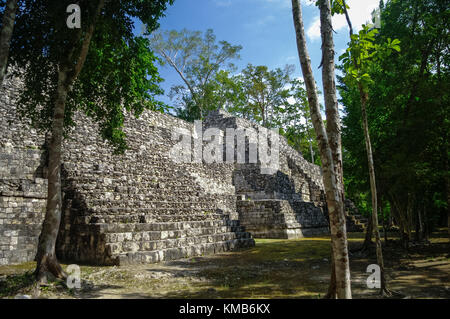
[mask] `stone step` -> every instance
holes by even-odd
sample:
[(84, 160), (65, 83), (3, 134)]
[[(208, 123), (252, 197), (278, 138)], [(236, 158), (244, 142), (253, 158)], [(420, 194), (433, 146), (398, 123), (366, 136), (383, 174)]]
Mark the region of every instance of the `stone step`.
[[(184, 163), (177, 163), (169, 157), (162, 154), (160, 148), (156, 148), (152, 151), (158, 155), (154, 155), (150, 152), (146, 152), (141, 155), (131, 151), (127, 156), (127, 160), (126, 164), (132, 168), (134, 168), (136, 164), (145, 164), (151, 166), (165, 167), (166, 166), (182, 166)], [(99, 169), (105, 171), (111, 171), (120, 170), (124, 167), (121, 161), (116, 164), (114, 160), (110, 159), (106, 161), (102, 158), (95, 157), (95, 154), (90, 153), (91, 162), (94, 163), (91, 168), (97, 171)], [(79, 156), (73, 156), (65, 160), (66, 163), (75, 164), (82, 162), (84, 158), (84, 154), (80, 154)], [(102, 165), (105, 161), (110, 165)]]
[(154, 241), (172, 239), (179, 239), (192, 237), (228, 233), (244, 233), (244, 228), (241, 226), (236, 227), (228, 226), (217, 226), (213, 227), (202, 227), (179, 230), (150, 231), (121, 232), (111, 232), (105, 233), (105, 240), (107, 243), (128, 242)]
[(188, 246), (212, 243), (228, 241), (236, 239), (247, 239), (251, 237), (249, 233), (239, 233), (230, 232), (226, 233), (222, 233), (209, 235), (202, 235), (183, 238), (156, 240), (144, 241), (146, 240), (136, 241), (127, 241), (111, 243), (107, 243), (105, 246), (107, 254), (110, 255), (132, 252), (145, 251), (149, 252), (152, 251), (160, 251), (165, 249), (186, 247)]
[(150, 207), (151, 202), (150, 204), (144, 206), (138, 207), (137, 206), (131, 207), (117, 207), (113, 206), (111, 207), (91, 206), (92, 208), (88, 211), (82, 210), (79, 216), (92, 216), (94, 215), (101, 216), (134, 215), (137, 216), (147, 216), (152, 217), (155, 215), (184, 215), (182, 216), (191, 215), (216, 215), (214, 214), (223, 215), (214, 208), (205, 209), (194, 207)]
[(213, 201), (217, 199), (234, 199), (235, 195), (217, 194), (203, 194), (199, 191), (180, 190), (167, 192), (169, 190), (145, 189), (134, 190), (134, 193), (111, 191), (91, 190), (69, 189), (65, 188), (64, 191), (66, 198), (83, 200), (93, 198), (99, 200), (135, 200), (157, 202), (184, 202), (201, 201), (205, 202), (209, 201)]
[(77, 189), (84, 190), (93, 190), (97, 189), (103, 191), (116, 191), (121, 192), (125, 191), (134, 193), (136, 189), (137, 190), (158, 190), (162, 189), (165, 190), (169, 189), (175, 191), (183, 191), (200, 192), (204, 190), (198, 185), (192, 183), (192, 181), (163, 182), (139, 181), (130, 176), (130, 180), (126, 181), (118, 181), (112, 180), (108, 181), (104, 181), (100, 179), (91, 181), (84, 179), (80, 182), (68, 178), (66, 184), (76, 184)]
[[(96, 234), (121, 233), (156, 231), (173, 231), (189, 229), (227, 226), (239, 229), (240, 225), (240, 220), (230, 220), (226, 218), (220, 219), (210, 219), (191, 221), (160, 222), (148, 223), (103, 223), (81, 224), (72, 224), (70, 228), (78, 233), (94, 233)], [(244, 231), (246, 227), (242, 227), (241, 230)]]
[(363, 216), (361, 215), (348, 215), (347, 218), (347, 231), (350, 232), (363, 232), (366, 228), (367, 222), (364, 221), (364, 218), (358, 217), (356, 216)]
[(238, 227), (240, 226), (240, 220), (231, 220), (224, 218), (220, 219), (215, 219), (196, 221), (169, 222), (149, 223), (140, 223), (118, 224), (98, 224), (84, 225), (88, 227), (94, 226), (100, 229), (102, 233), (121, 232), (132, 232), (155, 231), (172, 231), (190, 229), (200, 228), (205, 227), (219, 227), (223, 226)]
[(172, 194), (183, 193), (204, 193), (204, 190), (200, 186), (196, 185), (191, 182), (178, 185), (158, 185), (147, 183), (140, 183), (135, 181), (131, 182), (111, 183), (104, 184), (101, 181), (89, 183), (86, 182), (79, 184), (73, 181), (68, 180), (64, 185), (64, 189), (70, 189), (70, 186), (76, 184), (75, 188), (77, 192), (89, 194), (93, 191), (106, 192), (131, 193), (132, 194), (163, 194), (164, 192)]
[(138, 223), (145, 224), (149, 223), (168, 222), (195, 221), (218, 220), (225, 218), (223, 214), (193, 214), (190, 212), (184, 215), (176, 214), (175, 211), (172, 215), (168, 215), (155, 213), (154, 215), (138, 216), (140, 215), (99, 215), (95, 214), (88, 216), (77, 216), (75, 219), (75, 223), (80, 224), (100, 224), (131, 223)]
[(143, 251), (124, 253), (113, 255), (117, 265), (154, 263), (171, 260), (200, 256), (245, 248), (253, 247), (256, 244), (252, 238), (244, 238), (242, 239), (234, 239), (221, 242), (209, 243), (173, 248), (155, 251)]
[(88, 199), (84, 201), (88, 208), (104, 209), (108, 209), (112, 207), (120, 208), (137, 207), (141, 208), (158, 209), (159, 211), (167, 209), (174, 210), (174, 209), (185, 210), (193, 210), (200, 211), (202, 210), (206, 212), (210, 211), (215, 210), (214, 202), (210, 201), (189, 201), (183, 202), (179, 201), (175, 202), (158, 202), (144, 199), (142, 200), (135, 200), (129, 199), (125, 201), (124, 200), (108, 199)]
[(109, 173), (107, 178), (104, 177), (106, 173), (97, 171), (84, 171), (80, 172), (76, 171), (67, 171), (67, 179), (77, 182), (77, 184), (88, 183), (99, 183), (115, 184), (119, 185), (124, 184), (132, 184), (135, 182), (142, 184), (146, 183), (152, 185), (164, 184), (165, 186), (174, 185), (179, 185), (183, 183), (192, 183), (192, 177), (188, 175), (177, 175), (176, 172), (171, 172), (166, 169), (164, 175), (158, 175), (154, 176), (150, 170), (147, 174), (142, 174), (142, 170), (140, 170), (134, 174), (128, 171), (124, 172), (115, 172)]
[[(93, 191), (77, 191), (78, 195), (86, 195), (83, 197), (92, 197), (98, 200), (106, 200), (110, 202), (127, 200), (127, 202), (132, 201), (142, 201), (156, 203), (175, 203), (179, 202), (184, 203), (190, 202), (195, 203), (210, 203), (217, 199), (222, 199), (226, 198), (230, 199), (234, 199), (235, 195), (222, 195), (220, 194), (202, 195), (198, 192), (188, 192), (184, 193), (180, 192), (179, 194), (166, 193), (162, 191), (157, 194), (150, 192), (146, 193), (145, 190), (140, 190), (139, 193), (133, 194), (114, 192), (106, 192), (95, 190)], [(75, 193), (66, 192), (66, 198), (74, 198)]]
[(142, 183), (137, 186), (121, 185), (106, 185), (99, 183), (81, 183), (76, 185), (76, 192), (80, 194), (95, 194), (108, 192), (112, 192), (120, 194), (129, 195), (139, 195), (143, 194), (158, 197), (156, 196), (166, 196), (170, 195), (175, 196), (199, 196), (205, 192), (188, 186), (178, 186), (174, 189), (168, 194), (166, 189), (161, 188), (149, 187), (146, 183)]
[(95, 215), (100, 217), (103, 216), (134, 215), (139, 216), (147, 216), (152, 217), (157, 214), (168, 215), (173, 215), (179, 213), (184, 216), (189, 214), (196, 215), (212, 215), (210, 216), (218, 215), (223, 216), (223, 213), (221, 211), (214, 208), (209, 210), (192, 208), (172, 208), (148, 207), (150, 205), (146, 205), (147, 207), (119, 207), (113, 206), (105, 208), (96, 207), (88, 208), (83, 207), (78, 209), (74, 206), (71, 208), (75, 215), (82, 217)]
[(188, 181), (192, 178), (190, 175), (178, 174), (176, 170), (175, 171), (171, 171), (167, 169), (163, 171), (165, 173), (158, 173), (150, 171), (145, 171), (146, 175), (142, 173), (142, 168), (138, 168), (140, 169), (135, 173), (131, 173), (128, 171), (123, 172), (119, 171), (109, 172), (106, 176), (106, 173), (102, 171), (82, 170), (84, 171), (67, 170), (67, 178), (75, 180), (79, 182), (88, 181), (86, 182), (101, 181), (114, 181), (118, 182), (129, 181), (130, 178), (134, 178), (136, 180), (141, 182), (154, 183), (162, 183), (179, 182), (180, 180), (184, 180)]

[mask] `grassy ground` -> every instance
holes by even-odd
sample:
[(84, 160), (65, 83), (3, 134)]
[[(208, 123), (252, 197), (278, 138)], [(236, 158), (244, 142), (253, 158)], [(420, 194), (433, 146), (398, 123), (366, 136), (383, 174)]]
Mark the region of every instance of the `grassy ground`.
[[(0, 267), (0, 297), (11, 298), (21, 293), (40, 298), (321, 298), (327, 291), (330, 273), (330, 237), (316, 237), (297, 240), (257, 240), (254, 248), (238, 252), (233, 252), (150, 265), (118, 267), (99, 267), (81, 266), (82, 290), (68, 290), (55, 282), (48, 287), (38, 289), (34, 288), (32, 273), (35, 263)], [(446, 229), (433, 235), (430, 245), (414, 247), (407, 251), (392, 242), (384, 248), (385, 259), (389, 280), (390, 288), (410, 298), (450, 298), (450, 249)], [(369, 274), (365, 272), (368, 265), (376, 263), (375, 255), (363, 256), (353, 253), (351, 257), (352, 287), (354, 298), (378, 298), (377, 291), (367, 288), (366, 281)], [(349, 243), (351, 250), (361, 246), (363, 234), (350, 234)]]

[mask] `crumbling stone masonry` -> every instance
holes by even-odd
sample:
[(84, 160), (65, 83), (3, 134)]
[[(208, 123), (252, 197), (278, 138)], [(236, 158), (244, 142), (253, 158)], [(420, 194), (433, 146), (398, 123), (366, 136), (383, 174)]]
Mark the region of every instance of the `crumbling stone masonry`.
[[(77, 127), (64, 142), (62, 170), (63, 193), (63, 214), (57, 246), (57, 254), (60, 259), (73, 262), (112, 265), (156, 262), (250, 247), (254, 245), (253, 237), (276, 238), (296, 238), (328, 231), (326, 212), (320, 169), (304, 160), (299, 153), (290, 148), (284, 138), (280, 138), (280, 169), (271, 175), (261, 174), (259, 164), (212, 163), (177, 163), (168, 155), (177, 142), (172, 137), (175, 128), (181, 128), (188, 132), (194, 132), (194, 125), (171, 116), (149, 111), (136, 120), (131, 114), (126, 121), (125, 128), (129, 148), (124, 155), (114, 155), (111, 147), (98, 136), (97, 126), (84, 116), (76, 115)], [(45, 211), (47, 189), (45, 136), (34, 130), (17, 116), (15, 104), (20, 80), (8, 77), (0, 102), (0, 264), (18, 263), (33, 260)], [(248, 127), (256, 125), (222, 112), (212, 112), (203, 124), (203, 128), (216, 127), (223, 130), (228, 127)]]
[[(261, 163), (251, 164), (248, 160), (243, 164), (236, 164), (232, 179), (238, 196), (237, 207), (241, 224), (256, 238), (282, 238), (289, 239), (328, 233), (328, 225), (325, 196), (320, 168), (306, 161), (299, 153), (289, 146), (285, 138), (280, 136), (278, 140), (279, 163), (278, 168), (273, 174), (261, 174)], [(217, 111), (210, 113), (206, 121), (208, 126), (221, 128), (225, 133), (227, 128), (261, 130), (259, 126), (249, 121), (234, 117), (222, 111)], [(246, 158), (251, 147), (252, 139), (246, 139)]]

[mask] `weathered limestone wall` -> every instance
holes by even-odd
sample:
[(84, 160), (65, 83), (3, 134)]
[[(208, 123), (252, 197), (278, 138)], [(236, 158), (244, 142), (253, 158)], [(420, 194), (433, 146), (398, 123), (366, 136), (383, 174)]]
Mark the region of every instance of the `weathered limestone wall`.
[(147, 111), (139, 120), (130, 116), (125, 126), (129, 148), (124, 155), (114, 155), (110, 147), (99, 138), (94, 124), (85, 118), (65, 143), (64, 170), (65, 212), (58, 249), (59, 255), (67, 259), (93, 263), (111, 264), (141, 262), (152, 262), (222, 251), (241, 246), (252, 246), (254, 242), (237, 221), (235, 189), (232, 184), (234, 166), (230, 164), (177, 163), (169, 156), (172, 146), (179, 141), (172, 141), (173, 128), (182, 128), (192, 131), (193, 125), (167, 115)]
[[(249, 152), (252, 146), (257, 141), (250, 139), (246, 139), (246, 164), (237, 164), (234, 174), (234, 184), (236, 188), (236, 194), (241, 195), (237, 203), (240, 223), (256, 238), (299, 238), (328, 232), (328, 223), (324, 190), (320, 168), (308, 162), (296, 151), (288, 145), (287, 141), (284, 137), (278, 136), (279, 161), (277, 170), (272, 174), (261, 174), (261, 165), (259, 161), (254, 164), (249, 163)], [(208, 126), (221, 128), (225, 133), (227, 128), (262, 130), (260, 126), (243, 119), (237, 118), (223, 111), (215, 111), (210, 114), (206, 122)], [(262, 155), (258, 153), (258, 159)]]
[(15, 110), (15, 99), (20, 82), (16, 81), (10, 81), (5, 85), (5, 89), (0, 96), (0, 264), (19, 263), (33, 260), (35, 255), (37, 242), (44, 215), (47, 193), (47, 181), (44, 177), (45, 165), (45, 158), (43, 149), (44, 137), (24, 123), (18, 120)]
[[(213, 163), (185, 163), (177, 161), (169, 155), (179, 140), (173, 140), (174, 130), (184, 129), (186, 135), (195, 131), (194, 125), (171, 116), (149, 111), (138, 119), (128, 115), (125, 127), (129, 149), (122, 155), (114, 155), (112, 148), (99, 137), (96, 124), (81, 114), (76, 115), (77, 127), (63, 143), (62, 179), (64, 196), (62, 220), (57, 246), (57, 256), (67, 261), (102, 264), (146, 263), (206, 254), (253, 246), (254, 242), (249, 230), (257, 237), (295, 238), (327, 231), (326, 212), (320, 169), (304, 160), (301, 155), (288, 146), (284, 138), (280, 138), (280, 168), (273, 175), (261, 174), (259, 164)], [(8, 264), (33, 260), (44, 214), (47, 194), (45, 136), (31, 128), (16, 115), (15, 97), (21, 82), (17, 79), (7, 79), (0, 103), (0, 264)], [(260, 127), (247, 121), (233, 117), (223, 112), (212, 112), (203, 125), (203, 130), (210, 128)], [(194, 134), (188, 138), (194, 146), (199, 137)]]
[[(175, 163), (168, 152), (177, 141), (172, 141), (172, 133), (175, 128), (183, 128), (192, 132), (193, 125), (173, 117), (154, 112), (146, 112), (139, 120), (130, 115), (125, 125), (129, 148), (124, 155), (114, 155), (111, 147), (99, 137), (96, 125), (83, 115), (76, 115), (77, 127), (64, 142), (63, 149), (62, 177), (64, 197), (62, 222), (57, 245), (58, 258), (72, 261), (99, 264), (114, 264), (159, 261), (230, 250), (254, 245), (254, 241), (237, 220), (235, 188), (232, 184), (234, 165)], [(5, 93), (0, 101), (1, 124), (0, 129), (0, 260), (2, 264), (16, 263), (33, 260), (44, 214), (47, 195), (45, 137), (19, 120), (15, 105), (16, 92), (21, 82), (17, 79), (8, 79)]]

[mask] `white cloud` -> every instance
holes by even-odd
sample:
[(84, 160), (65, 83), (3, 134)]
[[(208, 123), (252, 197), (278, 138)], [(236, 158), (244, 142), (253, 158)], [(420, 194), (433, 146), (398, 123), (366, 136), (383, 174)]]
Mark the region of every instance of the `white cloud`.
[[(369, 21), (371, 21), (371, 15), (373, 10), (377, 8), (379, 4), (379, 0), (348, 0), (347, 3), (350, 7), (349, 14), (353, 27), (356, 31), (360, 29), (362, 24), (364, 24)], [(307, 28), (306, 32), (308, 37), (312, 40), (317, 40), (321, 38), (320, 29), (320, 18), (318, 14), (313, 20), (312, 24)], [(343, 30), (348, 31), (347, 23), (344, 15), (334, 15), (332, 18), (333, 29), (337, 32)]]

